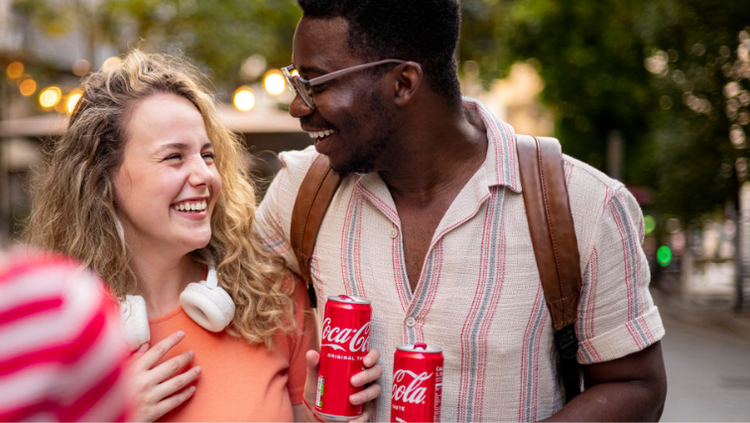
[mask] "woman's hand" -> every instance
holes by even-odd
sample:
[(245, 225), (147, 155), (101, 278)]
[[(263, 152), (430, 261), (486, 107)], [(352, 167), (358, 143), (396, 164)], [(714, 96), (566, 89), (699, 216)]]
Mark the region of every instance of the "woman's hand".
[[(363, 361), (364, 370), (352, 376), (349, 382), (356, 387), (365, 387), (363, 390), (350, 396), (349, 400), (353, 405), (364, 404), (362, 415), (350, 421), (353, 422), (365, 422), (369, 420), (372, 410), (372, 401), (376, 399), (381, 393), (381, 389), (380, 385), (374, 382), (382, 376), (383, 370), (381, 365), (377, 363), (380, 357), (380, 352), (374, 348), (369, 350)], [(310, 350), (306, 354), (308, 369), (305, 387), (304, 396), (305, 401), (310, 405), (307, 408), (307, 421), (325, 421), (315, 414), (312, 408), (316, 397), (317, 381), (319, 366), (320, 354), (314, 350)]]
[(194, 358), (194, 353), (189, 351), (174, 357), (154, 367), (157, 362), (185, 337), (185, 332), (177, 331), (150, 348), (145, 343), (132, 355), (129, 368), (137, 402), (136, 415), (137, 421), (152, 422), (183, 403), (192, 396), (195, 391), (195, 386), (188, 386), (196, 380), (201, 371), (200, 367), (195, 367), (183, 373), (173, 376)]

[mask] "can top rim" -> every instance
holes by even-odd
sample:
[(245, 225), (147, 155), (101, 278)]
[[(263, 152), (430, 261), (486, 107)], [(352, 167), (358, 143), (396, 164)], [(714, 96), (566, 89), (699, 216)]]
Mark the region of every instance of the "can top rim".
[(397, 350), (408, 352), (436, 353), (440, 353), (443, 351), (442, 348), (424, 345), (424, 348), (416, 346), (421, 344), (406, 344), (404, 345), (398, 345)]
[(357, 297), (353, 296), (343, 295), (334, 295), (326, 297), (330, 301), (351, 304), (371, 304), (370, 300)]

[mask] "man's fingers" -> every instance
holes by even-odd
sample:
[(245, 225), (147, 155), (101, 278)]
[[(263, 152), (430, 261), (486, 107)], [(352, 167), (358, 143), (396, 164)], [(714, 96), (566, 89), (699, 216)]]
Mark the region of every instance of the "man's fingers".
[(150, 369), (165, 355), (177, 344), (185, 337), (185, 333), (182, 331), (177, 331), (156, 344), (147, 351), (138, 359), (134, 363), (134, 365), (145, 370)]

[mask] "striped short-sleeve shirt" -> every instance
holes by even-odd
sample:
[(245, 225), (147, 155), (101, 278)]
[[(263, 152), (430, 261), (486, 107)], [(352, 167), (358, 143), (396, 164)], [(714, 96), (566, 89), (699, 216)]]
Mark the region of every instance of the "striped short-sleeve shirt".
[(37, 255), (29, 257), (11, 252), (0, 265), (0, 421), (125, 421), (130, 418), (131, 397), (125, 382), (124, 369), (127, 352), (120, 330), (115, 304), (106, 292), (102, 282), (89, 270), (82, 269), (80, 265), (62, 257)]
[[(553, 331), (533, 253), (520, 182), (514, 128), (493, 116), (481, 103), (465, 97), (464, 109), (484, 121), (489, 142), (485, 161), (453, 201), (433, 235), (416, 288), (412, 293), (406, 271), (400, 219), (390, 192), (377, 173), (351, 175), (342, 181), (322, 224), (312, 260), (311, 273), (318, 296), (321, 315), (328, 295), (346, 294), (370, 299), (374, 310), (369, 343), (381, 351), (384, 375), (380, 382), (383, 392), (375, 405), (374, 420), (389, 420), (393, 357), (397, 345), (423, 342), (443, 349), (445, 361), (441, 418), (450, 421), (527, 421), (547, 418), (563, 407), (564, 393), (557, 374)], [(650, 272), (641, 245), (644, 234), (642, 214), (634, 198), (623, 185), (582, 162), (565, 155), (565, 172), (580, 254), (583, 286), (576, 329), (579, 339), (578, 362), (586, 364), (612, 360), (642, 350), (662, 338), (665, 330), (648, 290)], [(302, 151), (281, 153), (283, 167), (270, 187), (257, 214), (259, 232), (271, 249), (285, 257), (293, 271), (299, 269), (289, 241), (292, 208), (301, 182), (317, 153), (312, 146)]]

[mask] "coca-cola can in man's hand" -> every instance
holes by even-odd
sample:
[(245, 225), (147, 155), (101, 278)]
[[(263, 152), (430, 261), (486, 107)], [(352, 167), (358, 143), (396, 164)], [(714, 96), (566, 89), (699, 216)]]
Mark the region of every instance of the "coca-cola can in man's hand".
[(323, 416), (332, 420), (350, 420), (362, 414), (362, 405), (352, 405), (348, 397), (360, 391), (364, 388), (351, 386), (350, 380), (353, 375), (363, 370), (363, 358), (368, 354), (370, 324), (372, 309), (370, 300), (342, 295), (328, 297), (325, 308), (321, 340), (320, 363), (315, 404), (315, 410)]
[(443, 368), (443, 358), (442, 349), (428, 346), (423, 343), (417, 343), (413, 345), (402, 345), (397, 348), (394, 358), (394, 367), (391, 407), (391, 422), (439, 422), (442, 390)]

